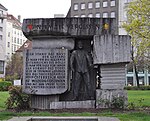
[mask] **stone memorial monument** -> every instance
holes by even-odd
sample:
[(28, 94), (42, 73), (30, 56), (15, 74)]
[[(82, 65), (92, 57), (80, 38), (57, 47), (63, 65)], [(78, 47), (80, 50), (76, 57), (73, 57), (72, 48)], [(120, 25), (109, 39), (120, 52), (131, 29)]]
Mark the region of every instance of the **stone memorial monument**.
[(42, 18), (40, 19), (24, 19), (23, 24), (23, 33), (28, 39), (32, 41), (32, 50), (24, 50), (24, 65), (23, 88), (24, 92), (31, 95), (31, 108), (40, 109), (51, 109), (74, 108), (101, 108), (108, 107), (104, 104), (99, 104), (97, 100), (102, 100), (107, 99), (111, 101), (114, 96), (122, 96), (127, 97), (126, 93), (123, 89), (125, 84), (125, 66), (130, 60), (130, 36), (120, 36), (115, 33), (117, 33), (116, 24), (114, 19), (90, 18), (54, 18), (46, 19)]

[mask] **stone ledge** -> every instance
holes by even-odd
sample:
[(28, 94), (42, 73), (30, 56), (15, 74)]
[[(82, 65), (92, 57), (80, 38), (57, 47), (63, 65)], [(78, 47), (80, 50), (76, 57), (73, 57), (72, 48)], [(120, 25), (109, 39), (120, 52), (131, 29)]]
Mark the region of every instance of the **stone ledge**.
[(117, 118), (113, 118), (115, 117), (111, 118), (113, 117), (15, 117), (7, 121), (32, 121), (30, 120), (35, 121), (43, 121), (41, 120), (47, 121), (51, 121), (49, 120), (54, 121), (52, 120), (57, 121), (58, 119), (58, 121), (62, 120), (60, 121), (81, 121), (79, 120), (84, 121), (82, 120), (87, 121), (121, 121)]
[(95, 108), (95, 100), (88, 100), (86, 101), (69, 101), (55, 102), (50, 102), (50, 109), (65, 109), (80, 108)]

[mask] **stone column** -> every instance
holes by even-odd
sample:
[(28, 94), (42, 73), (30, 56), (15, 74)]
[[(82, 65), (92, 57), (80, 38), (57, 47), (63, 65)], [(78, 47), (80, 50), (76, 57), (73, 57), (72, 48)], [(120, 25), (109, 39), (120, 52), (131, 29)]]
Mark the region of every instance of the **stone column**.
[(130, 46), (131, 46), (130, 42), (130, 38), (129, 36), (109, 35), (104, 35), (98, 36), (97, 34), (94, 38), (94, 64), (96, 64), (100, 65), (101, 86), (101, 88), (96, 90), (96, 108), (107, 108), (112, 106), (111, 104), (115, 98), (122, 98), (125, 104), (127, 103), (127, 94), (125, 90), (124, 92), (124, 88), (126, 79), (125, 65), (129, 62), (130, 62)]

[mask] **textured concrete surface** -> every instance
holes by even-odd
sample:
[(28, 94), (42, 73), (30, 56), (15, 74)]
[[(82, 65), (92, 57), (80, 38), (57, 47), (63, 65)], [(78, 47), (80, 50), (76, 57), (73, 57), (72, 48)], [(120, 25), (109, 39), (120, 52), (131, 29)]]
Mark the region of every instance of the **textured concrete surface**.
[(15, 117), (7, 121), (32, 121), (30, 120), (35, 121), (58, 121), (56, 120), (61, 121), (59, 120), (64, 121), (81, 121), (79, 120), (86, 121), (121, 121), (117, 118), (113, 118), (115, 117), (111, 118), (113, 117)]
[(71, 101), (57, 102), (50, 102), (50, 109), (65, 109), (80, 108), (95, 108), (95, 100), (88, 100), (86, 101)]

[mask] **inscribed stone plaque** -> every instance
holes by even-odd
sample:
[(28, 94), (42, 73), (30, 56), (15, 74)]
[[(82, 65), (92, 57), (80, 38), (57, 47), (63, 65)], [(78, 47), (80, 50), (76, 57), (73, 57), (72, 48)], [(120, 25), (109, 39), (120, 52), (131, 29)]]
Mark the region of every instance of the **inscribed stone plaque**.
[(81, 35), (86, 36), (100, 35), (108, 33), (112, 34), (116, 34), (116, 20), (111, 18), (112, 19), (108, 18), (38, 18), (36, 19), (24, 19), (23, 21), (23, 25), (22, 30), (24, 34), (28, 39), (29, 36), (30, 40), (33, 36), (33, 38), (39, 36), (39, 37), (44, 36), (81, 36)]
[(45, 95), (56, 94), (60, 94), (65, 92), (68, 88), (67, 78), (68, 74), (68, 50), (66, 49), (34, 49), (30, 50), (26, 50), (24, 53), (24, 66), (25, 64), (24, 71), (24, 79), (23, 88), (24, 92), (28, 93), (29, 94)]

